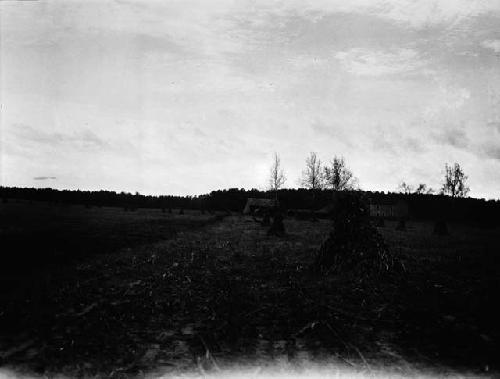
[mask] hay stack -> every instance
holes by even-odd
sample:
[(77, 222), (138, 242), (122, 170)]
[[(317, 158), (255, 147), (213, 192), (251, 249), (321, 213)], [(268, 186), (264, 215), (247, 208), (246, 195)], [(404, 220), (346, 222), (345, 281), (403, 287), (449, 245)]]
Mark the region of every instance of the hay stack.
[(353, 273), (360, 279), (382, 274), (401, 272), (403, 266), (388, 250), (382, 236), (370, 222), (367, 202), (363, 200), (359, 194), (346, 192), (338, 202), (336, 215), (333, 221), (333, 227), (328, 237), (321, 246), (315, 260), (315, 268), (321, 272), (326, 273), (332, 272), (339, 273)]

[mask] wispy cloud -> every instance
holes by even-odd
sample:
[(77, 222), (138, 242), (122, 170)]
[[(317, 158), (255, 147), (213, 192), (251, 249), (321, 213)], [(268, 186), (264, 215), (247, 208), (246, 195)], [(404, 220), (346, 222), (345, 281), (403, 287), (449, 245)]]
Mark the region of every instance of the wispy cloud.
[(311, 18), (319, 18), (318, 14), (336, 12), (370, 14), (406, 26), (418, 29), (422, 28), (453, 25), (477, 16), (500, 11), (500, 2), (496, 0), (489, 1), (475, 0), (421, 0), (417, 1), (411, 0), (352, 0), (348, 1), (340, 0), (292, 0), (286, 2), (285, 8), (301, 9), (302, 13), (309, 14)]
[(344, 130), (341, 125), (335, 124), (328, 124), (317, 118), (311, 125), (313, 131), (316, 133), (335, 140), (342, 142), (345, 146), (351, 147), (354, 145), (354, 141), (350, 139), (349, 133)]
[(458, 128), (447, 128), (433, 135), (434, 140), (438, 143), (448, 145), (460, 149), (465, 149), (470, 146), (470, 140), (465, 130)]
[(354, 48), (347, 51), (339, 52), (334, 55), (341, 63), (344, 68), (350, 73), (361, 76), (379, 76), (401, 74), (414, 72), (415, 70), (420, 69), (426, 65), (426, 60), (422, 58), (418, 52), (412, 49), (405, 48), (386, 51), (358, 48)]
[(378, 4), (372, 8), (374, 13), (382, 17), (398, 22), (403, 23), (415, 28), (435, 27), (441, 25), (456, 25), (463, 21), (488, 12), (500, 10), (500, 3), (496, 1), (464, 0), (426, 0), (418, 1), (408, 0), (388, 1), (383, 0), (375, 2)]
[(71, 133), (67, 133), (56, 131), (47, 131), (40, 128), (36, 128), (28, 125), (20, 124), (16, 124), (13, 130), (13, 132), (19, 139), (31, 141), (37, 144), (50, 145), (54, 146), (61, 145), (66, 145), (83, 150), (103, 149), (109, 146), (108, 142), (107, 142), (87, 127)]
[(487, 49), (493, 50), (496, 53), (500, 53), (500, 40), (486, 40), (481, 43), (481, 46)]
[(492, 143), (489, 143), (482, 146), (481, 151), (485, 157), (499, 161), (500, 161), (500, 145)]

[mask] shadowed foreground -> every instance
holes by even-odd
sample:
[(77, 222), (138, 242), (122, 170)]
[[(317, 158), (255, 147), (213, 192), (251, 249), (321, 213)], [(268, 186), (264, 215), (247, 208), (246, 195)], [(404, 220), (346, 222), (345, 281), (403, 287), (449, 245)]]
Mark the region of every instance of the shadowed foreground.
[(3, 294), (0, 349), (2, 366), (24, 373), (119, 376), (152, 373), (188, 373), (229, 375), (225, 370), (241, 363), (250, 375), (264, 373), (269, 365), (301, 371), (305, 365), (318, 365), (319, 370), (330, 364), (361, 374), (375, 374), (381, 369), (390, 370), (395, 376), (430, 369), (440, 374), (469, 372), (490, 374), (498, 369), (499, 313), (490, 306), (498, 289), (498, 261), (494, 253), (495, 231), (452, 226), (450, 237), (432, 236), (432, 223), (408, 223), (406, 231), (395, 231), (396, 224), (389, 222), (379, 228), (391, 250), (400, 257), (407, 271), (406, 279), (368, 283), (347, 273), (321, 277), (309, 268), (330, 226), (328, 221), (315, 222), (285, 219), (286, 237), (272, 237), (250, 218), (232, 216), (193, 230), (182, 229), (168, 240), (140, 245), (110, 253), (92, 256), (52, 268), (49, 282), (41, 279), (14, 298)]

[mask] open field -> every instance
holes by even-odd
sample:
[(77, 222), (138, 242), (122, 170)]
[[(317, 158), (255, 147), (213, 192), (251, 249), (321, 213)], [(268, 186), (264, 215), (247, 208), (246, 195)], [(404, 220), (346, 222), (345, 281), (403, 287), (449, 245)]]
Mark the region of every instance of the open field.
[[(474, 372), (489, 375), (499, 369), (500, 315), (495, 303), (499, 289), (498, 229), (481, 229), (450, 224), (450, 236), (439, 237), (432, 234), (433, 223), (409, 221), (406, 231), (395, 231), (396, 223), (388, 222), (379, 229), (392, 251), (400, 257), (406, 269), (405, 278), (365, 283), (349, 273), (321, 277), (310, 270), (314, 255), (331, 227), (327, 220), (315, 222), (285, 219), (286, 237), (272, 237), (250, 218), (236, 215), (217, 220), (213, 216), (192, 212), (181, 215), (153, 210), (131, 212), (110, 208), (59, 207), (40, 204), (2, 204), (0, 225), (2, 233), (2, 259), (17, 270), (4, 271), (0, 315), (0, 357), (2, 366), (33, 373), (120, 376), (151, 372), (164, 373), (193, 370), (199, 373), (217, 371), (236, 364), (264, 367), (272, 362), (295, 367), (304, 362), (331, 363), (368, 373), (379, 368), (387, 368), (398, 374), (430, 368), (442, 373)], [(15, 259), (17, 243), (23, 258)], [(37, 259), (36, 251), (43, 251), (42, 259)], [(23, 259), (27, 271), (21, 270)]]
[(159, 209), (138, 209), (134, 211), (126, 211), (122, 208), (108, 207), (86, 207), (79, 205), (50, 204), (45, 202), (31, 202), (21, 200), (0, 204), (0, 234), (4, 248), (9, 252), (2, 254), (1, 258), (5, 263), (1, 265), (10, 269), (20, 263), (24, 269), (26, 264), (39, 265), (54, 262), (59, 264), (63, 261), (86, 256), (113, 251), (121, 247), (130, 247), (169, 238), (179, 230), (200, 226), (214, 218), (209, 215), (202, 215), (197, 211), (186, 211), (184, 215), (179, 215), (179, 210), (174, 209), (171, 214), (167, 211), (163, 212)]

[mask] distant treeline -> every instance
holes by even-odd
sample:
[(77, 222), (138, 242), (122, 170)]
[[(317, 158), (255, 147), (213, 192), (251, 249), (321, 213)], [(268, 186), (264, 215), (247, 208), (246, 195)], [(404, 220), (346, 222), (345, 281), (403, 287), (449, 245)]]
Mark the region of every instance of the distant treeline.
[(198, 209), (201, 207), (201, 197), (181, 196), (162, 196), (142, 195), (138, 193), (119, 192), (101, 190), (97, 191), (65, 190), (60, 190), (49, 188), (29, 188), (7, 187), (0, 187), (0, 197), (5, 201), (8, 199), (23, 199), (33, 201), (44, 201), (56, 204), (80, 204), (88, 206), (108, 206), (130, 208), (175, 208)]
[(393, 203), (399, 201), (405, 201), (408, 205), (410, 219), (428, 220), (429, 219), (435, 220), (452, 221), (470, 224), (481, 225), (500, 225), (500, 200), (489, 200), (473, 198), (466, 198), (452, 197), (440, 194), (436, 195), (430, 194), (412, 194), (373, 192), (364, 192), (370, 199), (372, 203)]
[[(145, 208), (174, 209), (193, 209), (211, 211), (222, 210), (239, 212), (243, 210), (248, 198), (274, 198), (275, 193), (270, 191), (248, 190), (235, 188), (224, 190), (213, 191), (209, 194), (197, 196), (158, 196), (135, 194), (123, 192), (102, 191), (59, 190), (48, 188), (39, 189), (34, 188), (0, 187), (0, 196), (4, 202), (13, 199), (22, 199), (32, 201), (44, 201), (56, 204), (80, 204), (88, 206), (106, 206), (123, 207), (128, 209)], [(500, 225), (500, 201), (470, 198), (454, 198), (442, 195), (392, 193), (364, 191), (358, 191), (366, 200), (376, 204), (389, 204), (404, 200), (408, 205), (410, 218), (419, 219), (441, 219), (489, 225)], [(314, 209), (318, 210), (326, 207), (331, 203), (332, 191), (324, 190), (300, 189), (281, 189), (278, 193), (280, 204), (286, 209)]]

